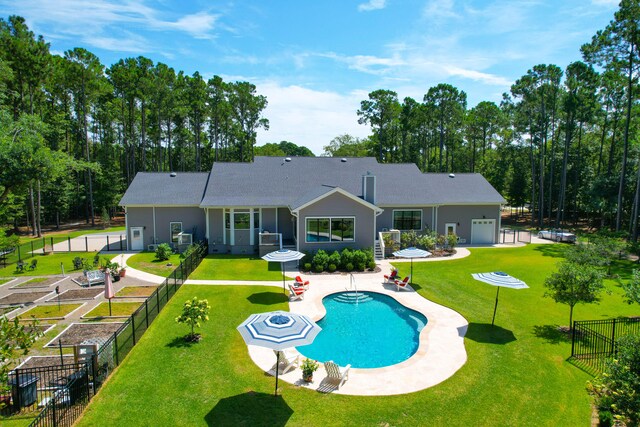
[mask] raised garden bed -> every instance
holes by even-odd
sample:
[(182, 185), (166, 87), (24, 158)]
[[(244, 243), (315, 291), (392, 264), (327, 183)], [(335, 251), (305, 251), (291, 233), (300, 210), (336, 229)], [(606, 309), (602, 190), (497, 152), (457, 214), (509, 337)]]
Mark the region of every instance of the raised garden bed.
[(59, 306), (56, 304), (52, 304), (48, 305), (38, 305), (19, 315), (18, 317), (22, 320), (28, 320), (35, 316), (36, 319), (57, 318), (63, 318), (73, 311), (80, 307), (83, 304), (62, 304)]
[(115, 297), (129, 297), (127, 298), (136, 297), (140, 297), (145, 298), (150, 296), (157, 288), (157, 286), (126, 286), (116, 293)]
[(18, 292), (12, 293), (0, 299), (0, 305), (8, 305), (25, 304), (32, 303), (37, 300), (38, 300), (51, 293), (50, 291), (45, 291), (41, 292)]
[[(60, 301), (85, 300), (91, 300), (104, 292), (105, 290), (98, 288), (88, 289), (73, 289), (62, 292), (59, 296)], [(54, 295), (54, 296), (46, 301), (50, 302), (55, 302), (58, 300), (58, 296)]]
[(66, 329), (44, 346), (48, 348), (56, 348), (58, 344), (59, 339), (62, 345), (66, 347), (80, 344), (84, 341), (91, 338), (98, 338), (109, 339), (121, 326), (123, 322), (103, 322), (99, 323), (73, 323)]
[(17, 309), (21, 307), (19, 306), (10, 306), (6, 307), (0, 308), (0, 316), (3, 315), (8, 314), (8, 313)]
[(74, 361), (74, 357), (71, 355), (64, 355), (62, 359), (58, 356), (30, 356), (16, 368), (22, 369), (31, 368), (37, 368), (55, 366), (60, 366), (62, 361), (65, 365), (71, 365)]
[(62, 280), (61, 278), (57, 277), (36, 277), (22, 282), (12, 287), (13, 288), (34, 288), (47, 287), (53, 284)]
[[(111, 310), (112, 316), (129, 316), (142, 304), (139, 302), (111, 302)], [(109, 316), (109, 302), (103, 302), (98, 305), (92, 310), (88, 313), (83, 316), (83, 318), (91, 318), (104, 317)]]

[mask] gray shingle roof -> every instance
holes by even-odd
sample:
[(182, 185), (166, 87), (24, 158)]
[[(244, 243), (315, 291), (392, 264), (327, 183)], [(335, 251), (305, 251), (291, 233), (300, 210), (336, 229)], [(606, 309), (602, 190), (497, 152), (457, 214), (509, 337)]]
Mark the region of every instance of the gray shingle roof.
[(138, 172), (119, 203), (122, 206), (144, 205), (145, 206), (197, 206), (201, 203), (207, 184), (209, 173), (205, 172), (179, 172), (173, 177), (167, 172), (154, 173)]
[(358, 197), (362, 197), (362, 176), (369, 172), (376, 176), (376, 204), (380, 206), (395, 206), (426, 205), (448, 203), (503, 203), (505, 199), (479, 174), (460, 174), (450, 179), (447, 174), (424, 174), (413, 164), (380, 164), (373, 158), (347, 158), (345, 163), (339, 158), (320, 157), (316, 158), (302, 157), (292, 157), (290, 163), (279, 157), (255, 157), (254, 163), (214, 163), (207, 188), (201, 206), (229, 206), (233, 207), (270, 206), (298, 206), (325, 193), (333, 187), (339, 187)]

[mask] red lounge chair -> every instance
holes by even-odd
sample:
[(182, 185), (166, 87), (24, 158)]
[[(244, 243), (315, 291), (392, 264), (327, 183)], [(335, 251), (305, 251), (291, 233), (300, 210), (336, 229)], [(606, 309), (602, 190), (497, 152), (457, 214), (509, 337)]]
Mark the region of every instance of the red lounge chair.
[(300, 287), (304, 288), (305, 291), (309, 289), (309, 281), (303, 281), (301, 277), (302, 276), (296, 276), (295, 279), (294, 287)]
[(302, 287), (296, 287), (290, 284), (289, 283), (290, 296), (290, 300), (294, 301), (297, 300), (303, 300), (304, 298), (305, 289)]
[(406, 276), (402, 281), (397, 280), (395, 281), (396, 287), (398, 291), (402, 289), (403, 290), (412, 290), (410, 286), (409, 287), (410, 276)]
[(390, 275), (384, 275), (385, 283), (389, 283), (393, 284), (398, 278), (398, 270), (396, 269), (395, 271), (394, 269)]

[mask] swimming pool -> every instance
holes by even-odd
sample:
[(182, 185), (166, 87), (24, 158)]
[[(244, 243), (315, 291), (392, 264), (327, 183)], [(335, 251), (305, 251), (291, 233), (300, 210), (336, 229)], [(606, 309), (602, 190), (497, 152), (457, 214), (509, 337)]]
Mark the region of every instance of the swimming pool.
[(422, 314), (404, 306), (391, 297), (374, 292), (341, 292), (326, 296), (323, 301), (327, 313), (324, 318), (317, 322), (323, 329), (311, 345), (296, 347), (302, 355), (322, 362), (332, 360), (342, 366), (349, 364), (355, 368), (377, 368), (397, 364), (411, 357), (418, 349), (420, 332), (427, 323), (427, 318)]

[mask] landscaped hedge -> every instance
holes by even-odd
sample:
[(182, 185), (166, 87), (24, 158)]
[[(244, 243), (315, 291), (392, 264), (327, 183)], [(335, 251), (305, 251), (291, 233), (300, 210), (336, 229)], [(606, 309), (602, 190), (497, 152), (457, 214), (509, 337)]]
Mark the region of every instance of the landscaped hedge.
[(346, 248), (341, 251), (334, 251), (330, 254), (323, 250), (319, 250), (314, 253), (306, 253), (305, 257), (301, 260), (302, 269), (305, 271), (321, 272), (326, 271), (330, 272), (341, 271), (351, 272), (352, 271), (364, 271), (367, 269), (374, 270), (376, 266), (374, 258), (374, 254), (372, 249), (361, 249), (351, 250)]

